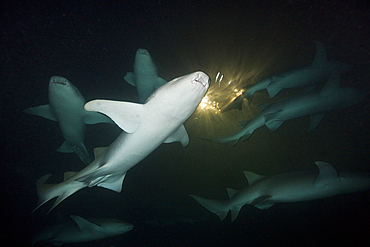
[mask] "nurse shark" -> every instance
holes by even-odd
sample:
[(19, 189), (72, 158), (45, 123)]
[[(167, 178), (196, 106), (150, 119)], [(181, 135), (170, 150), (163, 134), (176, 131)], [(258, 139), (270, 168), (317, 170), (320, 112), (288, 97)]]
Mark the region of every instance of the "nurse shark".
[(107, 148), (95, 149), (96, 159), (89, 165), (79, 172), (66, 172), (62, 183), (56, 184), (44, 184), (51, 174), (47, 174), (41, 177), (37, 182), (37, 190), (39, 197), (38, 205), (35, 210), (51, 199), (57, 196), (57, 199), (49, 211), (56, 207), (59, 203), (74, 193), (83, 188), (96, 186), (103, 187), (118, 192), (122, 190), (123, 181), (127, 171), (138, 163), (163, 143), (169, 143), (177, 141), (181, 142), (183, 146), (189, 145), (189, 137), (183, 124), (194, 112), (207, 91), (209, 87), (210, 81), (209, 76), (202, 72), (195, 72), (190, 74), (174, 79), (153, 92), (145, 104), (138, 104), (129, 102), (125, 102), (104, 100), (96, 100), (89, 102), (85, 105), (85, 109), (89, 111), (96, 111), (105, 114), (111, 118), (123, 131), (117, 139)]
[(315, 41), (316, 49), (316, 54), (314, 60), (310, 66), (299, 69), (286, 72), (279, 75), (270, 77), (265, 79), (250, 86), (245, 86), (246, 90), (224, 109), (223, 112), (233, 109), (237, 109), (241, 110), (242, 108), (243, 99), (247, 98), (248, 102), (251, 102), (255, 92), (265, 89), (267, 89), (271, 99), (272, 98), (283, 89), (303, 87), (327, 81), (334, 69), (343, 74), (349, 72), (354, 66), (338, 62), (328, 62), (327, 57), (326, 50), (324, 46), (321, 42)]
[(207, 209), (218, 216), (220, 220), (224, 220), (230, 210), (231, 212), (231, 221), (234, 221), (237, 217), (241, 208), (245, 205), (249, 204), (261, 209), (268, 209), (276, 203), (284, 203), (306, 201), (331, 197), (337, 195), (367, 190), (370, 190), (370, 174), (362, 172), (338, 172), (334, 167), (327, 163), (322, 161), (315, 162), (320, 171), (306, 171), (294, 172), (271, 176), (263, 176), (247, 171), (244, 172), (249, 184), (247, 188), (239, 191), (227, 188), (230, 200), (215, 200), (203, 198), (195, 195), (189, 195)]
[(151, 57), (149, 53), (146, 49), (138, 49), (136, 53), (135, 59), (133, 67), (135, 72), (128, 72), (124, 78), (127, 82), (133, 86), (136, 86), (139, 97), (140, 103), (144, 103), (151, 94), (157, 89), (163, 85), (167, 83), (164, 79), (160, 78), (157, 73), (157, 68)]
[(38, 232), (33, 238), (31, 242), (33, 245), (39, 242), (45, 243), (50, 241), (54, 246), (59, 246), (65, 243), (75, 243), (91, 241), (110, 237), (120, 235), (132, 230), (134, 226), (132, 224), (113, 219), (100, 218), (98, 219), (91, 219), (87, 220), (81, 217), (74, 215), (70, 216), (73, 221), (70, 221), (45, 228)]
[(313, 92), (295, 95), (268, 105), (257, 115), (249, 121), (245, 122), (240, 122), (243, 127), (240, 131), (232, 135), (220, 138), (204, 139), (212, 142), (229, 144), (231, 146), (236, 145), (239, 140), (245, 141), (252, 135), (255, 130), (265, 125), (271, 130), (274, 131), (282, 125), (284, 121), (304, 116), (311, 116), (311, 125), (309, 131), (314, 130), (318, 125), (324, 116), (326, 111), (345, 108), (356, 104), (364, 100), (368, 93), (349, 87), (340, 87), (340, 76), (338, 71), (334, 71), (326, 84), (322, 90)]
[(114, 123), (111, 119), (102, 114), (94, 112), (89, 112), (84, 109), (85, 99), (77, 88), (65, 78), (58, 76), (52, 76), (49, 81), (49, 93), (48, 91), (49, 104), (30, 108), (24, 110), (24, 113), (36, 115), (40, 116), (53, 121), (57, 121), (64, 137), (65, 141), (57, 150), (57, 151), (65, 153), (71, 153), (75, 152), (86, 165), (90, 163), (92, 160), (83, 142), (85, 137), (86, 128), (86, 124), (107, 123)]

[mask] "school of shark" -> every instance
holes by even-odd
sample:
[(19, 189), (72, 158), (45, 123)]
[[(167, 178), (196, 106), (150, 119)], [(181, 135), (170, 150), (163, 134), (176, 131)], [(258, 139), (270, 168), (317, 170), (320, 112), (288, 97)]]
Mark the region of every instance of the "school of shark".
[[(24, 113), (39, 116), (58, 123), (64, 142), (56, 151), (66, 153), (75, 153), (86, 167), (79, 171), (65, 171), (63, 180), (59, 183), (47, 183), (52, 174), (46, 173), (36, 181), (38, 201), (33, 212), (52, 200), (55, 200), (48, 212), (54, 209), (71, 195), (85, 188), (99, 187), (119, 193), (122, 189), (127, 172), (154, 151), (163, 143), (180, 142), (184, 148), (189, 144), (189, 136), (184, 124), (196, 110), (211, 85), (211, 78), (203, 71), (192, 72), (169, 81), (159, 77), (156, 65), (146, 49), (138, 49), (133, 64), (133, 72), (129, 72), (122, 79), (136, 88), (140, 103), (122, 101), (97, 99), (86, 102), (80, 91), (66, 77), (54, 76), (49, 79), (48, 104), (25, 109)], [(310, 66), (271, 76), (245, 88), (244, 92), (233, 100), (222, 112), (241, 109), (245, 98), (250, 105), (256, 92), (266, 89), (271, 99), (281, 91), (293, 88), (304, 88), (304, 92), (259, 107), (261, 112), (248, 121), (240, 122), (241, 130), (229, 136), (210, 138), (200, 138), (203, 142), (207, 141), (234, 146), (240, 141), (246, 141), (258, 129), (266, 125), (271, 131), (275, 131), (286, 121), (305, 116), (311, 116), (311, 125), (308, 131), (314, 131), (328, 111), (350, 107), (364, 100), (368, 96), (367, 92), (354, 88), (341, 86), (341, 76), (349, 72), (353, 66), (344, 63), (328, 61), (324, 45), (316, 40), (316, 55)], [(235, 221), (242, 207), (249, 204), (259, 209), (268, 209), (277, 203), (289, 203), (326, 198), (341, 194), (370, 190), (370, 173), (355, 171), (339, 171), (326, 161), (316, 161), (317, 169), (267, 176), (260, 175), (250, 171), (244, 171), (249, 186), (241, 190), (227, 188), (229, 200), (213, 200), (189, 193), (213, 217), (218, 216), (222, 222), (231, 211), (231, 221)], [(91, 241), (115, 236), (129, 232), (135, 227), (131, 224), (117, 219), (100, 218), (96, 219), (85, 219), (75, 214), (65, 221), (41, 230), (31, 240), (32, 246), (49, 242), (56, 246), (66, 243), (75, 243)], [(84, 144), (87, 126), (99, 123), (117, 125), (122, 131), (108, 147), (95, 147), (92, 158)]]

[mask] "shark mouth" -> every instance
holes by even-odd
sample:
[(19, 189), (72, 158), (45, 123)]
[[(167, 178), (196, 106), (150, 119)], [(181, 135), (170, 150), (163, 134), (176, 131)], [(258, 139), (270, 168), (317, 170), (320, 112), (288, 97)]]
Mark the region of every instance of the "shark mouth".
[(192, 81), (195, 82), (200, 83), (203, 87), (207, 87), (210, 83), (210, 78), (208, 78), (208, 80), (201, 75), (203, 74), (198, 74), (198, 76)]
[(52, 83), (56, 84), (67, 85), (67, 84), (64, 80), (63, 78), (53, 77), (52, 76), (51, 81)]

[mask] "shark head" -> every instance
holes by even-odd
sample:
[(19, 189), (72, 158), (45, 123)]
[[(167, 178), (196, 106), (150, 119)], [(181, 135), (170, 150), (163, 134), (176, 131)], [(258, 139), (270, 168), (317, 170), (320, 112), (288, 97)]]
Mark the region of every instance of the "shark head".
[(135, 56), (134, 67), (134, 69), (135, 73), (140, 74), (144, 74), (150, 72), (156, 72), (157, 70), (155, 63), (153, 62), (151, 57), (149, 53), (146, 49), (138, 49)]
[(78, 89), (70, 82), (65, 78), (58, 76), (54, 76), (50, 78), (49, 83), (49, 101), (52, 105), (55, 102), (69, 102), (74, 103), (70, 101), (77, 100), (79, 104), (81, 102), (79, 101), (84, 100), (84, 99), (82, 95)]
[[(194, 112), (197, 107), (207, 91), (210, 85), (210, 79), (208, 75), (201, 71), (198, 71), (175, 79), (169, 82), (158, 89), (148, 98), (147, 103), (150, 104), (156, 104), (156, 102), (160, 101), (163, 108), (163, 111), (175, 113), (175, 114), (182, 113), (189, 113), (190, 115), (186, 114), (186, 120)], [(162, 111), (162, 108), (157, 110)], [(164, 104), (167, 107), (163, 107)]]

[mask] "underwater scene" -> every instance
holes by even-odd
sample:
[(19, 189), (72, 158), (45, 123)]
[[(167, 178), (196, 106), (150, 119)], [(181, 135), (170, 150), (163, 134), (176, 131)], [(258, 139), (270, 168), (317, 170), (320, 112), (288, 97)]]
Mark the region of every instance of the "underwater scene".
[(370, 242), (370, 129), (369, 125), (370, 59), (370, 5), (365, 1), (304, 1), (299, 0), (233, 1), (169, 1), (165, 0), (111, 1), (34, 1), (17, 0), (1, 3), (1, 145), (2, 149), (1, 170), (1, 238), (5, 246), (92, 246), (101, 247), (141, 246), (326, 246), (331, 245), (358, 246)]

